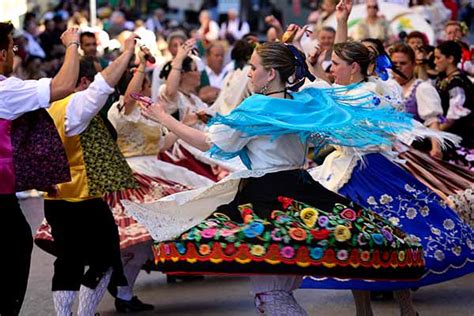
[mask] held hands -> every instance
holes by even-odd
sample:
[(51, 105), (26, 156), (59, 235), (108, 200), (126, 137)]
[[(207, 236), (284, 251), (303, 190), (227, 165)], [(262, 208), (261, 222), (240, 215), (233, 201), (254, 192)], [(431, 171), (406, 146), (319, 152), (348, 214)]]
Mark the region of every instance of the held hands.
[(302, 51), (303, 51), (302, 47), (300, 42), (305, 33), (307, 34), (312, 31), (308, 30), (309, 26), (310, 25), (306, 25), (302, 27), (296, 24), (290, 24), (286, 30), (282, 37), (282, 42), (285, 43), (290, 43), (297, 48)]
[(191, 52), (195, 46), (196, 42), (196, 40), (194, 39), (188, 39), (187, 41), (180, 46), (178, 48), (177, 54), (175, 58), (177, 60), (183, 61)]
[(66, 48), (70, 46), (72, 44), (76, 44), (78, 49), (80, 43), (79, 41), (80, 37), (79, 32), (79, 28), (75, 27), (70, 27), (72, 28), (68, 28), (65, 32), (63, 32), (60, 38), (62, 42), (62, 43)]
[(140, 101), (139, 103), (141, 110), (141, 114), (145, 117), (159, 123), (162, 123), (163, 119), (170, 115), (165, 112), (165, 106), (162, 104), (164, 103), (160, 98), (155, 104), (151, 104), (144, 102)]
[(124, 52), (128, 52), (133, 54), (135, 51), (136, 40), (139, 39), (138, 35), (137, 35), (133, 33), (125, 40), (124, 45)]
[(352, 9), (352, 0), (340, 0), (336, 7), (336, 20), (342, 22), (347, 22)]

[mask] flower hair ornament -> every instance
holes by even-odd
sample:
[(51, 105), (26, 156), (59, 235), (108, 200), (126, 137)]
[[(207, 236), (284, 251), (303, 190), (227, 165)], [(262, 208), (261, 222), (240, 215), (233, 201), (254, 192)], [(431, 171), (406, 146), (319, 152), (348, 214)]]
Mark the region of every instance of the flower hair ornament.
[(295, 71), (294, 80), (288, 88), (289, 90), (293, 91), (297, 91), (303, 84), (307, 77), (310, 81), (314, 81), (316, 79), (310, 72), (306, 63), (306, 59), (304, 55), (294, 46), (290, 44), (285, 44), (294, 56), (295, 58)]

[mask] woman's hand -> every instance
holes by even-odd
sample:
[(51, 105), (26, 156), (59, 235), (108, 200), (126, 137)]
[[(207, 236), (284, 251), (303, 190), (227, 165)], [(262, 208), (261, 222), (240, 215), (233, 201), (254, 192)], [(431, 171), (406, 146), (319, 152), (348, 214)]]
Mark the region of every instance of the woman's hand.
[(143, 116), (156, 122), (161, 123), (163, 122), (163, 119), (170, 115), (166, 113), (165, 108), (161, 99), (154, 104), (150, 104), (143, 102), (139, 102), (141, 108), (141, 112)]
[(190, 109), (188, 108), (187, 107), (184, 113), (181, 122), (184, 124), (188, 126), (193, 126), (198, 123), (198, 114), (196, 113), (192, 113)]
[(437, 146), (431, 146), (433, 147), (429, 153), (430, 156), (434, 158), (441, 159), (443, 158), (443, 153), (439, 145)]
[(196, 40), (192, 38), (193, 39), (189, 39), (184, 43), (178, 47), (177, 55), (176, 55), (175, 59), (181, 61), (181, 62), (190, 54), (196, 43)]
[(347, 22), (352, 9), (352, 0), (342, 0), (337, 4), (336, 9), (336, 20), (340, 22)]

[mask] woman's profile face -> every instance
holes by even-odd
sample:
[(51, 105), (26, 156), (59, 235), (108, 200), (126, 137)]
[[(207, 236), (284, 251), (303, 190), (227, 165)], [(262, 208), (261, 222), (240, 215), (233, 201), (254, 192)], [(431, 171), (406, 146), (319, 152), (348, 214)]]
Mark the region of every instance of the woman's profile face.
[(344, 85), (349, 85), (351, 82), (351, 76), (352, 66), (345, 61), (339, 57), (333, 52), (331, 57), (332, 63), (330, 70), (331, 75), (333, 76), (335, 81), (334, 82), (335, 84)]
[(264, 68), (261, 62), (261, 57), (255, 52), (251, 55), (250, 63), (250, 70), (248, 74), (250, 81), (250, 85), (253, 92), (260, 92), (264, 86), (268, 83), (270, 71)]
[(444, 55), (443, 55), (439, 49), (435, 49), (434, 56), (435, 56), (434, 61), (436, 68), (437, 71), (440, 72), (446, 72), (446, 70), (448, 67), (450, 63), (450, 59), (449, 59)]

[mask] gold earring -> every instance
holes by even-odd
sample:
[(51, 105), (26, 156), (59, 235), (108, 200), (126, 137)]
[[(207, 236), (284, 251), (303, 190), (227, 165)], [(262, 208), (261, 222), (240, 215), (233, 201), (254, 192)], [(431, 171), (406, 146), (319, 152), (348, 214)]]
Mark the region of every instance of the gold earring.
[(269, 82), (267, 82), (262, 88), (259, 93), (265, 95), (266, 95), (266, 94), (268, 91), (269, 86)]

